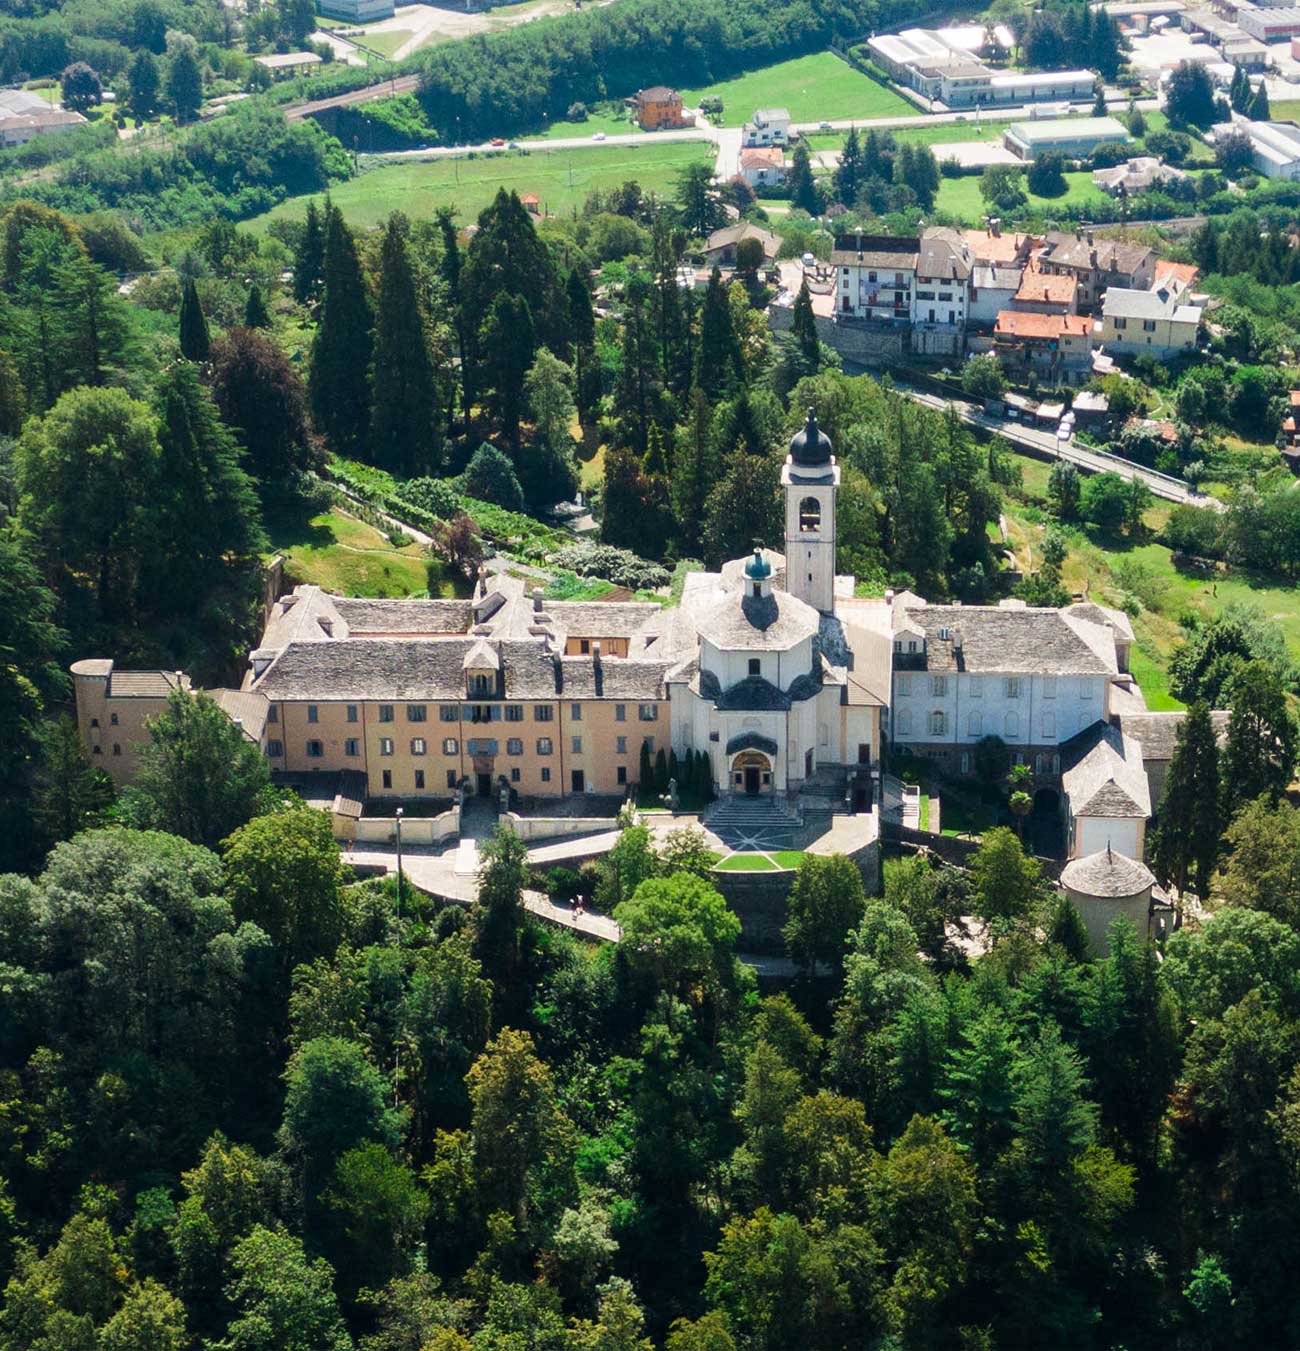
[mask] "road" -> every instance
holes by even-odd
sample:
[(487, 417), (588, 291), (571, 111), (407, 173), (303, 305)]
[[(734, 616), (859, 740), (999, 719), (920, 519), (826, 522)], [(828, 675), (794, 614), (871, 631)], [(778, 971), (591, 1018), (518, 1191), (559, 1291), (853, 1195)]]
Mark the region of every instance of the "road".
[(963, 422), (1001, 436), (1010, 442), (1044, 458), (1065, 460), (1087, 473), (1113, 472), (1128, 480), (1139, 478), (1146, 482), (1153, 495), (1169, 501), (1222, 511), (1225, 505), (1216, 498), (1197, 493), (1184, 481), (1117, 456), (1069, 441), (1060, 441), (1054, 432), (1025, 427), (1017, 422), (994, 416), (968, 403), (921, 391), (897, 382), (895, 388), (912, 399), (941, 411), (952, 408)]

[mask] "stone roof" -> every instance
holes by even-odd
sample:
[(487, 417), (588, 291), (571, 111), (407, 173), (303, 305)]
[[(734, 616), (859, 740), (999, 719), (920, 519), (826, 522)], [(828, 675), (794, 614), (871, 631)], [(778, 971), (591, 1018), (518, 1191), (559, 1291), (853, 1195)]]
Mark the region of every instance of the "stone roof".
[(330, 597), (332, 608), (345, 623), (350, 634), (355, 636), (382, 635), (405, 633), (429, 636), (466, 633), (473, 622), (473, 611), (470, 601), (453, 599), (391, 600)]
[(909, 607), (900, 612), (895, 599), (895, 630), (900, 632), (900, 621), (909, 621), (925, 633), (926, 670), (1042, 675), (1113, 675), (1118, 671), (1110, 631), (1052, 608), (950, 605)]
[(922, 233), (918, 252), (917, 273), (924, 277), (940, 280), (965, 281), (970, 274), (973, 260), (960, 232), (944, 227), (936, 227)]
[(972, 270), (971, 284), (974, 289), (1018, 290), (1022, 279), (1023, 269), (1020, 265), (1008, 262), (992, 264), (977, 264)]
[[(1112, 719), (1125, 737), (1130, 737), (1140, 743), (1144, 759), (1148, 761), (1171, 761), (1178, 733), (1186, 718), (1186, 711), (1179, 711), (1127, 713)], [(1218, 740), (1222, 743), (1227, 733), (1229, 715), (1228, 711), (1211, 711), (1211, 718)]]
[(254, 743), (259, 743), (266, 725), (269, 702), (262, 693), (225, 688), (209, 690), (211, 696), (233, 722), (238, 723), (245, 736)]
[(1115, 287), (1109, 287), (1105, 295), (1102, 312), (1105, 317), (1120, 317), (1138, 319), (1172, 319), (1181, 306), (1179, 290), (1165, 286), (1152, 291)]
[(1063, 761), (1066, 766), (1062, 775), (1062, 788), (1068, 799), (1070, 815), (1123, 819), (1146, 818), (1151, 815), (1150, 791), (1140, 743), (1111, 724), (1099, 722), (1062, 744)]
[(748, 593), (732, 594), (700, 617), (697, 628), (701, 637), (721, 650), (785, 651), (818, 633), (820, 623), (819, 613), (810, 605), (784, 592), (773, 592), (758, 598)]
[(742, 221), (714, 231), (708, 236), (705, 247), (706, 252), (720, 251), (726, 248), (737, 244), (746, 239), (758, 239), (763, 247), (765, 255), (769, 258), (775, 258), (780, 249), (781, 241), (776, 235), (763, 229), (750, 221)]
[(188, 674), (158, 670), (119, 671), (115, 670), (110, 673), (107, 694), (113, 698), (133, 697), (150, 698), (166, 698), (178, 687), (187, 690), (191, 690), (191, 681)]
[(1132, 642), (1135, 636), (1128, 617), (1122, 609), (1107, 607), (1091, 601), (1084, 601), (1065, 606), (1064, 613), (1095, 624), (1108, 626), (1116, 632), (1121, 639)]
[(1095, 270), (1131, 274), (1154, 256), (1154, 251), (1147, 246), (1096, 237), (1086, 233), (1049, 232), (1045, 237), (1045, 243), (1041, 258), (1053, 265), (1065, 266), (1086, 271)]
[(551, 601), (546, 603), (546, 612), (553, 616), (556, 626), (569, 636), (596, 639), (604, 637), (631, 637), (643, 630), (647, 623), (658, 615), (663, 607), (654, 602), (636, 602), (632, 601), (612, 602)]
[(653, 102), (661, 102), (679, 97), (676, 91), (665, 86), (658, 85), (639, 90), (636, 96), (638, 100), (643, 100)]
[(901, 270), (914, 270), (918, 260), (920, 241), (918, 237), (898, 237), (879, 235), (846, 236), (837, 242), (830, 259), (832, 266), (863, 266), (869, 268)]
[(1071, 860), (1063, 870), (1060, 879), (1062, 886), (1084, 895), (1105, 899), (1119, 899), (1137, 896), (1150, 889), (1156, 879), (1145, 865), (1109, 848), (1090, 855)]

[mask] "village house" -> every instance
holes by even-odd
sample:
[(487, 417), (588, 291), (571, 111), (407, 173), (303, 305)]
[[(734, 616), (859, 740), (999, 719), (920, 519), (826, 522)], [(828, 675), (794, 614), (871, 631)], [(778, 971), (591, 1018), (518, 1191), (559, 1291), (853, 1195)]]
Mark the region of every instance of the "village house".
[(743, 221), (716, 230), (707, 237), (704, 252), (705, 263), (710, 267), (735, 267), (737, 247), (743, 240), (756, 239), (762, 246), (764, 257), (768, 262), (775, 261), (782, 242), (778, 236), (749, 221)]
[(1104, 348), (1113, 353), (1130, 353), (1149, 352), (1161, 359), (1195, 350), (1202, 312), (1199, 306), (1184, 302), (1183, 292), (1163, 285), (1154, 290), (1133, 290), (1116, 286), (1106, 289), (1102, 307), (1100, 340)]
[(972, 268), (967, 308), (968, 328), (990, 329), (995, 325), (999, 312), (1012, 309), (1012, 302), (1020, 288), (1024, 268), (1018, 264), (1003, 263), (999, 264), (977, 264)]
[(755, 109), (752, 121), (745, 123), (742, 129), (742, 147), (787, 147), (791, 139), (790, 125), (791, 121), (789, 110), (784, 108)]
[(1089, 377), (1092, 363), (1092, 319), (1078, 315), (1045, 315), (1004, 310), (997, 317), (994, 332), (994, 350), (1009, 368), (1025, 375), (1033, 372), (1040, 381), (1050, 384), (1081, 384)]
[(969, 248), (958, 230), (940, 227), (925, 230), (919, 240), (912, 307), (912, 351), (929, 355), (959, 355), (964, 347), (967, 318), (967, 296), (972, 264)]
[(86, 123), (85, 117), (74, 111), (55, 107), (37, 93), (13, 89), (0, 91), (0, 148), (22, 145), (39, 136), (66, 130)]
[(1173, 166), (1164, 164), (1155, 156), (1141, 156), (1130, 159), (1119, 165), (1094, 170), (1091, 177), (1094, 185), (1112, 197), (1131, 196), (1157, 187), (1188, 178), (1185, 172)]
[(1080, 229), (1074, 232), (1048, 232), (1036, 259), (1036, 266), (1041, 272), (1073, 276), (1078, 284), (1077, 306), (1084, 313), (1090, 312), (1100, 301), (1106, 289), (1111, 286), (1140, 290), (1148, 290), (1154, 284), (1157, 259), (1153, 250), (1147, 246), (1097, 237), (1093, 231)]
[(770, 146), (759, 148), (741, 149), (739, 160), (740, 176), (747, 185), (756, 190), (766, 187), (778, 187), (785, 183), (786, 167), (784, 152), (778, 147)]
[(635, 114), (638, 125), (644, 130), (672, 129), (692, 125), (684, 110), (682, 97), (676, 90), (660, 85), (638, 91), (635, 97)]
[(836, 276), (837, 316), (893, 325), (911, 324), (912, 301), (921, 242), (919, 238), (856, 234), (839, 240), (831, 255), (831, 267)]
[(1056, 315), (1075, 314), (1077, 309), (1078, 283), (1072, 275), (1056, 275), (1040, 271), (1031, 265), (1024, 270), (1020, 284), (1008, 308), (1025, 313)]

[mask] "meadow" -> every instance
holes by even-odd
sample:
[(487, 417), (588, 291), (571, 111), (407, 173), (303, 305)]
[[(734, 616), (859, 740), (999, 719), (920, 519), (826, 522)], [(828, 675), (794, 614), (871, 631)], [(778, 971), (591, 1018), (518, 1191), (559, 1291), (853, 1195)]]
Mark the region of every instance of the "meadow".
[[(935, 208), (961, 218), (968, 223), (978, 225), (988, 209), (980, 193), (980, 175), (970, 175), (957, 178), (942, 178)], [(1090, 171), (1066, 172), (1067, 192), (1057, 197), (1042, 197), (1027, 192), (1029, 206), (1017, 215), (1034, 215), (1049, 219), (1064, 206), (1091, 203), (1105, 204), (1108, 200), (1092, 183)]]

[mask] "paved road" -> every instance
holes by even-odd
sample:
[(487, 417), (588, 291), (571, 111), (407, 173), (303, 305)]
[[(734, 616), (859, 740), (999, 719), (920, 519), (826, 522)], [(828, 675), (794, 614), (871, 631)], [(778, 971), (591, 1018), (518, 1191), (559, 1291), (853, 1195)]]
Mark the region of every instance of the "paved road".
[(1223, 511), (1225, 505), (1216, 498), (1197, 493), (1183, 481), (1102, 451), (1070, 441), (1060, 442), (1054, 432), (1025, 427), (1017, 422), (995, 417), (968, 403), (921, 391), (897, 382), (898, 391), (917, 401), (939, 410), (953, 409), (963, 422), (1000, 435), (1014, 444), (1049, 459), (1062, 459), (1089, 473), (1113, 472), (1128, 480), (1139, 478), (1145, 481), (1154, 495), (1163, 499)]

